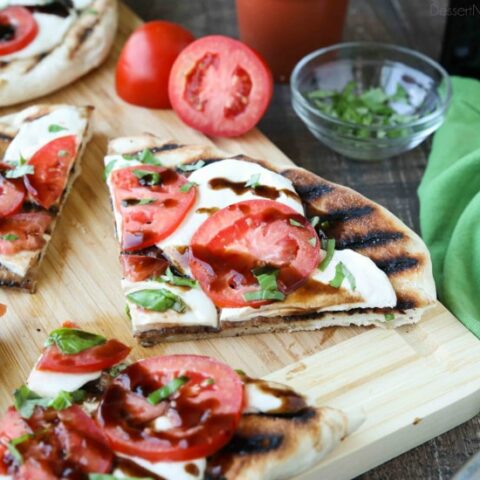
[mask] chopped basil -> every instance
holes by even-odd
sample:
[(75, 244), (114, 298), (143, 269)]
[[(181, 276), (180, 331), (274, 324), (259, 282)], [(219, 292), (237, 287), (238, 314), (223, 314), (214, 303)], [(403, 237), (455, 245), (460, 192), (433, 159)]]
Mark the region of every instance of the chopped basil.
[(385, 313), (385, 315), (384, 316), (386, 321), (391, 321), (395, 319), (395, 315), (392, 313)]
[(305, 228), (304, 227), (301, 223), (296, 220), (292, 218), (290, 218), (289, 221), (289, 223), (293, 226), (301, 228)]
[(124, 154), (122, 154), (122, 158), (125, 160), (130, 161), (134, 160), (138, 160), (138, 155)]
[(314, 247), (316, 246), (317, 242), (315, 237), (311, 237), (308, 241), (311, 246)]
[(238, 375), (242, 376), (246, 376), (245, 370), (244, 372), (242, 369), (236, 369), (234, 370)]
[(141, 152), (136, 154), (122, 154), (122, 158), (128, 161), (136, 160), (143, 164), (153, 165), (158, 166), (162, 166), (162, 162), (156, 157), (150, 149), (145, 149)]
[(320, 226), (322, 230), (328, 229), (330, 225), (329, 221), (324, 221), (322, 222), (321, 222)]
[(130, 319), (128, 320), (132, 320), (130, 309), (129, 305), (127, 303), (125, 307), (125, 312), (127, 316)]
[(201, 160), (200, 160), (195, 163), (191, 164), (181, 164), (177, 166), (177, 170), (178, 169), (184, 172), (189, 172), (197, 170), (201, 168), (205, 165), (205, 161)]
[(335, 239), (327, 239), (326, 241), (322, 241), (322, 246), (326, 251), (326, 255), (324, 259), (322, 261), (319, 266), (320, 271), (325, 271), (330, 263), (333, 257), (335, 248)]
[(215, 383), (214, 379), (209, 377), (210, 378), (205, 379), (202, 383), (203, 385), (208, 386), (214, 385)]
[(152, 186), (160, 184), (161, 180), (161, 176), (159, 172), (152, 171), (148, 170), (136, 169), (132, 170), (132, 174), (139, 179), (139, 183), (144, 186)]
[(19, 437), (13, 439), (8, 442), (7, 447), (11, 455), (15, 460), (18, 465), (21, 465), (23, 462), (23, 458), (16, 446), (30, 439), (34, 435), (27, 433)]
[(66, 150), (59, 150), (57, 155), (60, 157), (65, 157), (69, 155), (69, 152)]
[(340, 288), (346, 277), (351, 286), (352, 290), (356, 290), (356, 282), (354, 277), (352, 274), (342, 262), (340, 262), (336, 265), (335, 272), (335, 277), (330, 281), (329, 285), (335, 288)]
[(92, 347), (106, 343), (106, 338), (96, 334), (72, 328), (60, 328), (51, 332), (45, 344), (46, 347), (56, 344), (62, 353), (69, 355), (73, 354), (77, 354)]
[(30, 418), (32, 415), (36, 406), (47, 407), (50, 401), (51, 400), (42, 397), (31, 390), (25, 385), (23, 385), (14, 391), (14, 405), (16, 409), (20, 414), (24, 418)]
[(252, 270), (252, 272), (260, 285), (260, 290), (248, 292), (243, 296), (246, 301), (269, 300), (284, 300), (285, 296), (278, 288), (277, 282), (278, 270), (267, 267)]
[(313, 228), (314, 228), (319, 224), (320, 220), (321, 219), (317, 216), (313, 216), (315, 217), (310, 218), (310, 222)]
[(9, 234), (0, 235), (0, 238), (7, 241), (14, 241), (19, 239), (18, 235), (9, 233)]
[(166, 399), (175, 393), (184, 385), (189, 381), (189, 378), (185, 376), (181, 376), (173, 379), (162, 387), (149, 394), (147, 398), (148, 402), (155, 405), (162, 401)]
[(66, 128), (60, 125), (56, 124), (51, 124), (50, 126), (49, 124), (48, 131), (51, 133), (56, 133), (62, 131), (67, 130)]
[(19, 160), (13, 164), (14, 168), (6, 172), (5, 175), (6, 178), (19, 178), (24, 176), (29, 175), (34, 173), (34, 169), (33, 165), (28, 165), (26, 159), (22, 156), (20, 156)]
[(260, 186), (260, 175), (259, 173), (251, 176), (249, 180), (246, 182), (245, 186), (248, 187), (254, 188), (254, 189)]
[(62, 410), (71, 407), (75, 403), (79, 403), (83, 401), (86, 396), (86, 392), (83, 390), (77, 390), (73, 392), (60, 391), (54, 399), (50, 401), (49, 406), (56, 410)]
[(178, 286), (184, 286), (194, 288), (198, 285), (197, 281), (189, 277), (184, 277), (176, 275), (173, 273), (170, 267), (168, 267), (164, 276), (163, 274), (160, 278), (161, 281), (172, 284)]
[(128, 367), (128, 364), (126, 363), (120, 363), (116, 365), (115, 365), (108, 370), (108, 374), (113, 378), (115, 378), (124, 370)]
[(191, 188), (195, 187), (199, 184), (197, 184), (194, 182), (187, 182), (180, 187), (180, 191), (183, 192), (189, 192)]
[(171, 309), (179, 313), (183, 313), (186, 309), (186, 305), (180, 297), (167, 289), (146, 289), (144, 290), (138, 290), (127, 295), (127, 298), (133, 303), (141, 307), (151, 311), (163, 312)]
[(147, 205), (156, 202), (156, 199), (152, 198), (145, 198), (141, 199), (123, 199), (120, 204), (124, 207), (136, 206), (141, 205)]
[(113, 170), (116, 164), (117, 160), (113, 159), (110, 161), (109, 161), (104, 170), (103, 175), (103, 179), (105, 182)]

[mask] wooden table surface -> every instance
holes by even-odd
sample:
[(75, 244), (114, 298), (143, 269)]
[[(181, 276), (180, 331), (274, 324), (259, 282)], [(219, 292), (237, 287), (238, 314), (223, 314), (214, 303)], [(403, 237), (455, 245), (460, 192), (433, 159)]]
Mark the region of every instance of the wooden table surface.
[[(415, 230), (419, 231), (417, 188), (426, 164), (429, 147), (428, 142), (406, 154), (380, 163), (360, 163), (348, 160), (326, 148), (310, 134), (291, 109), (289, 86), (276, 84), (273, 101), (259, 128), (296, 163), (328, 179), (351, 187), (387, 207)], [(439, 56), (446, 17), (432, 14), (437, 10), (431, 6), (446, 6), (447, 0), (351, 0), (343, 40), (366, 40), (397, 44), (416, 49), (434, 58)], [(475, 453), (480, 449), (480, 416), (413, 450), (363, 475), (355, 480), (416, 479), (448, 479)], [(124, 0), (143, 20), (163, 19), (180, 23), (189, 29), (197, 36), (215, 33), (238, 37), (234, 0)]]

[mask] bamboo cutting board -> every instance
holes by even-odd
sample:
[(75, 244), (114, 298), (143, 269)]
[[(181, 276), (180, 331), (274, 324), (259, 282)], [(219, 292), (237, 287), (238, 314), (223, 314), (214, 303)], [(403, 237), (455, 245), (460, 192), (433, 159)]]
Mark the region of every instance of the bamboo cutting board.
[[(352, 328), (330, 328), (319, 332), (271, 334), (161, 345), (150, 349), (135, 347), (132, 355), (137, 358), (158, 354), (181, 353), (196, 353), (214, 356), (253, 375), (262, 376), (288, 383), (309, 396), (318, 404), (346, 408), (363, 407), (368, 418), (363, 426), (320, 465), (298, 479), (326, 479), (339, 480), (351, 478), (471, 418), (480, 408), (480, 343), (443, 306), (439, 305), (416, 326), (392, 330)], [(113, 54), (103, 67), (68, 88), (46, 98), (47, 102), (62, 102), (95, 105), (95, 133), (84, 158), (83, 173), (74, 186), (41, 269), (38, 293), (34, 295), (5, 291), (0, 291), (0, 302), (8, 305), (7, 315), (0, 320), (0, 409), (4, 410), (11, 401), (11, 391), (25, 380), (39, 353), (48, 332), (67, 319), (75, 321), (86, 329), (115, 337), (128, 344), (134, 344), (124, 307), (113, 222), (106, 187), (102, 180), (103, 160), (108, 137), (138, 134), (146, 131), (188, 143), (213, 142), (182, 124), (171, 111), (153, 111), (123, 104), (115, 95), (113, 81), (115, 63), (126, 36), (141, 22), (122, 4), (120, 27)], [(253, 131), (239, 140), (212, 140), (215, 145), (234, 154), (243, 153), (287, 165), (289, 160), (258, 131)]]

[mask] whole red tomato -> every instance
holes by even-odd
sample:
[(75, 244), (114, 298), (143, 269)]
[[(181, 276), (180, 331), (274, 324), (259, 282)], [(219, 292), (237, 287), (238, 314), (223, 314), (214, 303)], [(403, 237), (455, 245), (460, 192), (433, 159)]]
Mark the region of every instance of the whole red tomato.
[(127, 41), (121, 53), (116, 70), (116, 89), (119, 96), (128, 103), (151, 108), (169, 108), (170, 104), (168, 92), (168, 86), (170, 70), (179, 53), (194, 40), (193, 35), (187, 30), (177, 24), (165, 21), (153, 21), (144, 24), (133, 33)]

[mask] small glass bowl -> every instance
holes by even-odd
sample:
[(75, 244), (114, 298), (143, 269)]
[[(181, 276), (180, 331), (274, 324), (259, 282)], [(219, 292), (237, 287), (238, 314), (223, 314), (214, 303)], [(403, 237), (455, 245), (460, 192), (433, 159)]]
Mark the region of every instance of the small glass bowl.
[[(367, 42), (354, 42), (335, 45), (315, 51), (302, 59), (296, 66), (291, 77), (292, 104), (295, 111), (313, 134), (322, 142), (335, 151), (356, 160), (372, 161), (379, 160), (403, 153), (417, 146), (439, 127), (442, 123), (451, 98), (451, 83), (447, 72), (437, 63), (423, 54), (403, 47)], [(318, 89), (329, 90), (342, 90), (347, 83), (352, 81), (356, 84), (356, 93), (360, 94), (372, 88), (379, 87), (388, 95), (393, 95), (397, 90), (397, 86), (402, 86), (408, 96), (408, 103), (396, 102), (390, 106), (401, 115), (413, 116), (414, 118), (400, 125), (377, 126), (361, 125), (341, 120), (316, 108), (314, 102), (306, 96), (310, 92)]]

